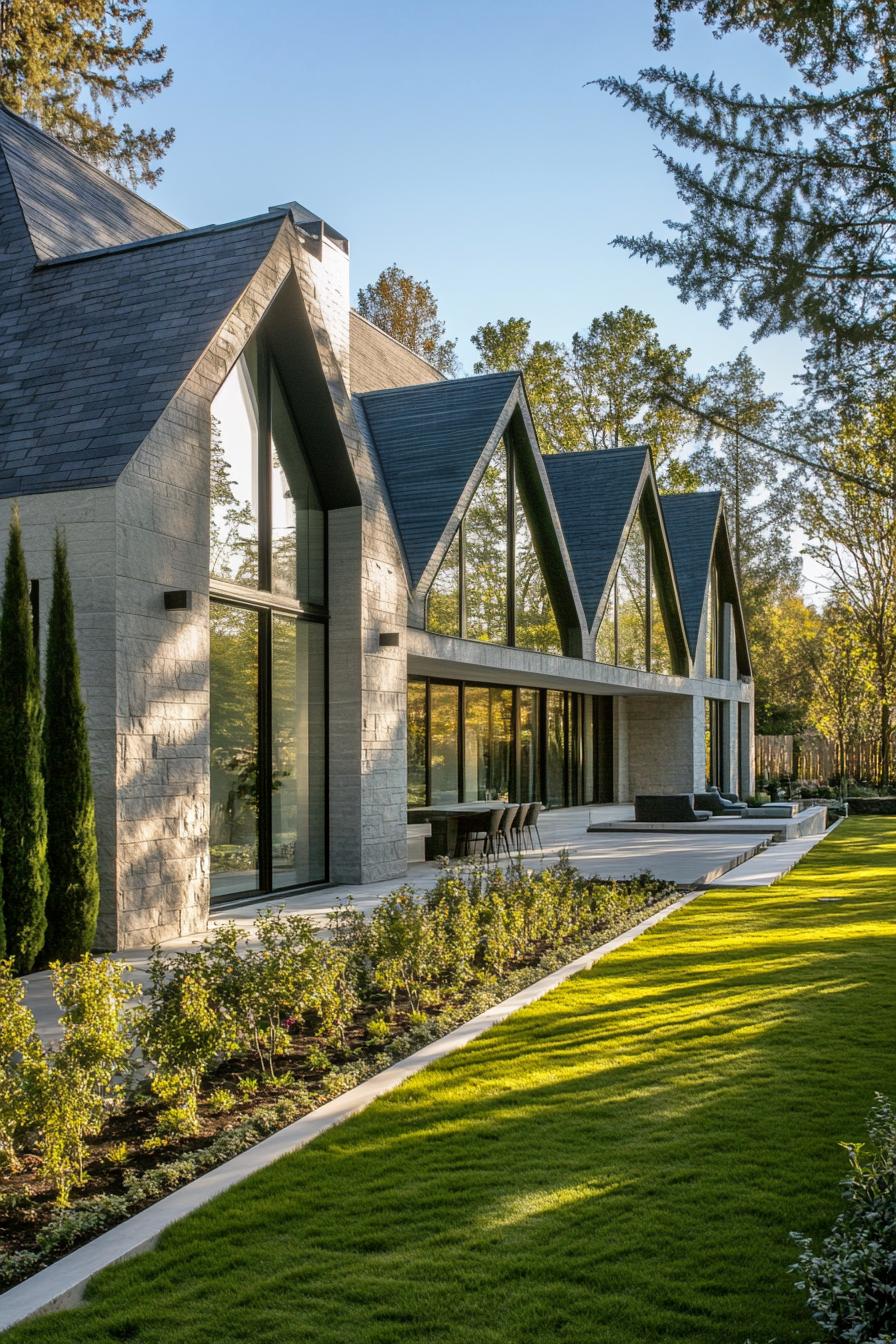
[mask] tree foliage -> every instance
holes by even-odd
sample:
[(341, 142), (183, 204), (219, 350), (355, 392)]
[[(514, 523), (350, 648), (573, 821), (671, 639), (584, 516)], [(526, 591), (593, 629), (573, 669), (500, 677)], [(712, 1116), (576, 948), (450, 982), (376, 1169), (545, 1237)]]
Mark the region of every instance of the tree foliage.
[(761, 734), (800, 734), (809, 722), (814, 687), (813, 652), (819, 631), (818, 613), (807, 603), (793, 584), (782, 584), (754, 614), (750, 632), (750, 641), (755, 683), (756, 731)]
[(117, 115), (121, 110), (153, 98), (170, 85), (173, 76), (170, 68), (158, 74), (145, 74), (145, 68), (162, 66), (166, 57), (166, 47), (149, 45), (154, 27), (145, 0), (70, 0), (64, 5), (45, 0), (0, 0), (0, 97), (11, 109), (34, 121), (85, 158), (131, 184), (155, 185), (162, 174), (159, 162), (174, 141), (174, 130), (136, 129), (127, 122), (118, 125)]
[(827, 396), (874, 382), (896, 363), (896, 317), (891, 298), (896, 265), (892, 128), (896, 105), (896, 3), (892, 0), (808, 0), (798, 5), (739, 0), (657, 0), (655, 42), (662, 50), (672, 46), (675, 15), (695, 10), (719, 37), (735, 30), (751, 30), (782, 52), (800, 79), (783, 95), (768, 98), (723, 83), (713, 75), (691, 75), (667, 65), (642, 69), (636, 81), (613, 76), (595, 82), (645, 117), (667, 147), (656, 151), (689, 214), (684, 221), (666, 221), (669, 234), (616, 238), (617, 245), (668, 270), (682, 300), (719, 305), (724, 326), (737, 317), (753, 324), (757, 337), (793, 329), (810, 344), (809, 379)]
[(782, 584), (793, 586), (799, 579), (799, 564), (791, 549), (790, 532), (797, 495), (797, 477), (774, 453), (757, 447), (757, 438), (774, 437), (779, 401), (764, 390), (764, 375), (745, 350), (733, 360), (710, 369), (704, 384), (704, 405), (712, 411), (711, 419), (698, 421), (701, 444), (688, 461), (703, 486), (719, 489), (724, 499), (735, 564), (748, 624)]
[(874, 722), (877, 708), (874, 692), (874, 668), (848, 600), (841, 595), (835, 595), (823, 612), (820, 633), (813, 646), (813, 693), (809, 712), (812, 725), (818, 732), (837, 745), (837, 772), (842, 779), (847, 774), (847, 763), (851, 752), (862, 738), (872, 735), (877, 730)]
[(79, 661), (75, 633), (74, 608), (64, 539), (57, 531), (54, 560), (53, 593), (49, 616), (46, 655), (44, 736), (46, 771), (47, 848), (49, 877), (47, 904), (47, 933), (43, 960), (73, 961), (91, 949), (96, 931), (100, 894), (94, 802), (85, 708), (81, 693)]
[(530, 405), (542, 448), (548, 452), (577, 451), (643, 445), (650, 447), (662, 483), (676, 489), (692, 489), (697, 482), (681, 456), (692, 435), (693, 421), (686, 402), (676, 406), (665, 396), (667, 386), (674, 385), (682, 397), (697, 397), (699, 385), (686, 370), (691, 351), (660, 342), (654, 319), (648, 314), (625, 306), (595, 317), (585, 331), (574, 333), (568, 346), (558, 342), (530, 340), (530, 321), (516, 317), (483, 325), (471, 338), (480, 355), (473, 371), (480, 373), (518, 369), (524, 374)]
[(381, 272), (375, 281), (358, 291), (357, 310), (361, 316), (422, 357), (445, 375), (454, 376), (459, 372), (455, 341), (446, 339), (444, 322), (439, 318), (437, 301), (428, 282), (417, 280), (405, 272), (395, 263)]
[(879, 710), (881, 784), (889, 784), (890, 772), (891, 707), (896, 699), (896, 393), (863, 408), (861, 414), (845, 421), (827, 448), (824, 455), (845, 457), (861, 466), (862, 473), (877, 482), (875, 492), (826, 473), (820, 474), (812, 489), (805, 493), (801, 520), (808, 537), (805, 551), (827, 572), (832, 586), (848, 603), (854, 624), (872, 666), (874, 690)]
[(0, 823), (3, 829), (3, 893), (7, 949), (19, 973), (28, 973), (41, 949), (46, 928), (45, 913), (48, 886), (47, 835), (42, 753), (42, 719), (37, 654), (34, 643), (29, 590), (18, 510), (12, 509), (0, 624), (0, 762)]

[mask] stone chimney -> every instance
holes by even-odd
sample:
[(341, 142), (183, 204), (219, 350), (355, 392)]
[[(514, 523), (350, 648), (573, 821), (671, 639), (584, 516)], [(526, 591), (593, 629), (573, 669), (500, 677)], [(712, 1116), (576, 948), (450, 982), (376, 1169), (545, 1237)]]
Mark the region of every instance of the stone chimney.
[(345, 236), (334, 229), (319, 216), (296, 202), (270, 207), (271, 212), (288, 211), (302, 239), (315, 279), (316, 296), (320, 304), (327, 330), (341, 369), (344, 382), (349, 390), (349, 312), (350, 305), (349, 278), (349, 244)]

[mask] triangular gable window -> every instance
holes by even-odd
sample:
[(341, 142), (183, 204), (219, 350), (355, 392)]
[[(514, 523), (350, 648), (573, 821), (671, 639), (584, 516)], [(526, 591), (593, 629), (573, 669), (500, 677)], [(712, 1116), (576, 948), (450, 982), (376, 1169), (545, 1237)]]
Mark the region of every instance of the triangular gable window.
[(430, 589), (426, 609), (426, 628), (432, 632), (500, 644), (509, 644), (549, 653), (561, 653), (559, 631), (526, 514), (516, 485), (513, 454), (502, 441), (488, 465)]
[(646, 524), (643, 510), (639, 509), (630, 527), (624, 550), (611, 586), (609, 598), (595, 640), (595, 659), (600, 663), (670, 675), (675, 669), (668, 621), (654, 543)]

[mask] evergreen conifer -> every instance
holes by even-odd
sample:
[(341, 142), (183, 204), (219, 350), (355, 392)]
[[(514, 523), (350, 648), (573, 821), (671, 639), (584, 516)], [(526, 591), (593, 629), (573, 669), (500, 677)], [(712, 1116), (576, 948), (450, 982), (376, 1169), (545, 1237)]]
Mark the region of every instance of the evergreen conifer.
[(49, 881), (47, 905), (47, 930), (44, 960), (74, 961), (91, 949), (96, 929), (100, 895), (94, 803), (84, 701), (81, 694), (72, 594), (64, 539), (57, 531), (54, 561), (53, 594), (50, 608), (46, 652), (44, 737)]
[(42, 718), (37, 654), (34, 641), (29, 589), (17, 507), (11, 514), (0, 624), (0, 823), (3, 829), (2, 872), (7, 951), (20, 975), (29, 972), (44, 942), (48, 879), (46, 819), (42, 754)]

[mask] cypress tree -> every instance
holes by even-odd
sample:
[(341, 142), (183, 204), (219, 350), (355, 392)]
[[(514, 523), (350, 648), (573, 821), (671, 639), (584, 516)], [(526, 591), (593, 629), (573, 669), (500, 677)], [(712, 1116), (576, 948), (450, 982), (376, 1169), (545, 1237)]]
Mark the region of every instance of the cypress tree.
[(42, 763), (42, 719), (37, 655), (33, 637), (30, 600), (18, 509), (12, 508), (0, 623), (0, 822), (3, 828), (2, 872), (7, 951), (18, 973), (28, 973), (43, 945), (48, 881), (46, 817)]
[(94, 804), (84, 702), (81, 696), (79, 662), (75, 633), (74, 612), (65, 541), (57, 530), (55, 548), (53, 586), (46, 649), (44, 740), (48, 841), (49, 891), (47, 902), (47, 935), (43, 959), (73, 961), (90, 950), (95, 935), (100, 896)]

